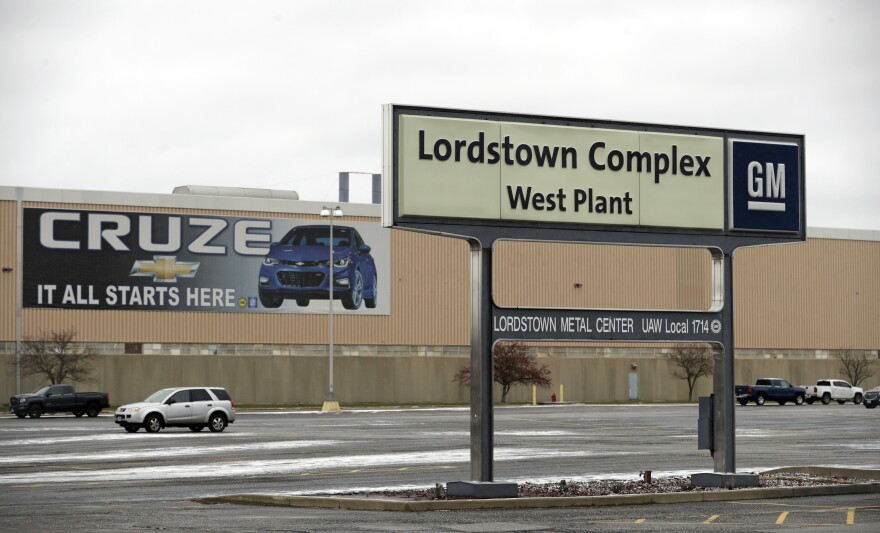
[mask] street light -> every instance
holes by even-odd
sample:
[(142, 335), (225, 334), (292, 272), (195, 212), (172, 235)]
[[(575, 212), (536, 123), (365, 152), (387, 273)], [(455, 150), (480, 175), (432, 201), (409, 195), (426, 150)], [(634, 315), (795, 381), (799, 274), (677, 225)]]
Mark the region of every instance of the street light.
[(339, 206), (332, 208), (324, 206), (320, 213), (320, 217), (328, 217), (330, 222), (329, 243), (329, 262), (328, 266), (329, 272), (329, 313), (328, 317), (329, 327), (329, 388), (327, 397), (322, 406), (322, 412), (338, 412), (341, 410), (338, 402), (335, 397), (333, 382), (333, 366), (334, 344), (333, 326), (334, 324), (334, 314), (333, 310), (334, 304), (334, 250), (333, 227), (333, 219), (336, 217), (342, 217), (343, 213)]

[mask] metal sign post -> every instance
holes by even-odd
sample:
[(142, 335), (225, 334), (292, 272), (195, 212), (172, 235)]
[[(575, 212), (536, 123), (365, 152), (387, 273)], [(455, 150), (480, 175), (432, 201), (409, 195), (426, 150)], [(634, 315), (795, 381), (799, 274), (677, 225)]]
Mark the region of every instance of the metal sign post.
[[(384, 116), (383, 226), (467, 239), (471, 252), (471, 484), (455, 483), (456, 494), (478, 497), (510, 495), (511, 484), (493, 484), (492, 346), (499, 341), (703, 342), (721, 347), (714, 374), (714, 471), (718, 476), (735, 476), (733, 256), (736, 248), (805, 241), (806, 234), (803, 136), (484, 112), (387, 105)], [(506, 308), (495, 305), (492, 293), (492, 250), (498, 240), (537, 241), (704, 248), (713, 256), (713, 302), (707, 311), (669, 311)], [(657, 329), (657, 324), (673, 324), (677, 327)], [(715, 477), (707, 483), (724, 483)]]

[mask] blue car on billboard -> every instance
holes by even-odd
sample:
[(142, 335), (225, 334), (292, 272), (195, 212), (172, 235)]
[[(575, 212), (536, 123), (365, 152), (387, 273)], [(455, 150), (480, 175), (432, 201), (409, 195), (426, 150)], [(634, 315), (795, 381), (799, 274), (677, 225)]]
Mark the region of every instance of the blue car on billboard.
[[(259, 274), (259, 300), (265, 308), (279, 308), (285, 299), (294, 299), (299, 306), (308, 306), (312, 299), (330, 299), (330, 225), (308, 225), (293, 227), (280, 241), (271, 243), (269, 250), (262, 263)], [(374, 260), (370, 253), (371, 247), (365, 243), (356, 229), (352, 227), (334, 225), (332, 233), (333, 245), (333, 299), (340, 299), (345, 309), (358, 310), (363, 302), (367, 308), (375, 308), (378, 294), (377, 273)]]

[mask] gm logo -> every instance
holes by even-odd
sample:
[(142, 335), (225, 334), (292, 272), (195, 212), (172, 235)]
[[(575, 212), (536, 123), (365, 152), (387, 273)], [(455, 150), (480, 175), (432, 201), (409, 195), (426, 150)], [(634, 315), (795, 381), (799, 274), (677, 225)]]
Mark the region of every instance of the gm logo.
[(782, 202), (749, 200), (747, 210), (752, 211), (785, 211), (785, 164), (781, 162), (777, 165), (771, 162), (767, 162), (762, 166), (761, 162), (753, 161), (748, 164), (748, 194), (752, 198), (782, 199)]
[(730, 139), (729, 144), (729, 158), (730, 212), (732, 229), (780, 232), (796, 232), (800, 230), (802, 202), (801, 195), (801, 162), (799, 145), (792, 143), (780, 143)]

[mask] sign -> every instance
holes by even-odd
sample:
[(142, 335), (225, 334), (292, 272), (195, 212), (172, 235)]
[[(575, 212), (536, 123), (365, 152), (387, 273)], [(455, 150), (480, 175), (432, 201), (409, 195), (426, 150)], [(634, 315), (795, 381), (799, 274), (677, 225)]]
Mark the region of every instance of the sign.
[[(627, 243), (717, 246), (717, 236), (734, 236), (740, 240), (738, 246), (805, 240), (804, 136), (539, 116), (387, 105), (384, 119), (383, 226), (465, 234), (461, 230), (474, 225), (503, 228), (507, 239), (531, 239), (536, 230), (560, 231), (553, 240), (592, 242), (605, 241), (592, 232), (630, 232)], [(687, 235), (700, 235), (698, 240), (687, 239)]]
[(729, 144), (731, 197), (731, 225), (733, 229), (779, 232), (798, 232), (801, 228), (801, 159), (799, 145), (792, 143), (777, 143), (730, 139)]
[(398, 159), (400, 184), (399, 209), (400, 216), (436, 216), (512, 221), (723, 229), (723, 140), (717, 136), (683, 135), (495, 121), (486, 121), (413, 116), (402, 116), (399, 125)]
[(630, 342), (721, 342), (723, 330), (721, 312), (624, 311), (555, 309), (509, 309), (493, 307), (492, 316), (492, 336), (494, 340), (538, 341), (607, 341)]
[[(714, 373), (713, 391), (718, 398), (734, 398), (734, 343), (732, 303), (733, 253), (740, 247), (806, 240), (803, 168), (803, 136), (605, 122), (577, 119), (388, 105), (384, 107), (383, 196), (383, 226), (466, 238), (471, 250), (471, 477), (484, 483), (493, 481), (492, 345), (497, 340), (562, 340), (710, 342), (723, 346), (723, 357)], [(492, 250), (498, 239), (706, 247), (713, 251), (714, 294), (712, 312), (585, 310), (498, 308), (491, 297)], [(715, 472), (735, 472), (733, 401), (716, 402)]]
[[(329, 313), (329, 222), (325, 219), (270, 219), (171, 214), (25, 208), (24, 213), (23, 306), (29, 308), (110, 309), (255, 313)], [(375, 223), (342, 221), (334, 221), (334, 313), (390, 314), (390, 233)]]

